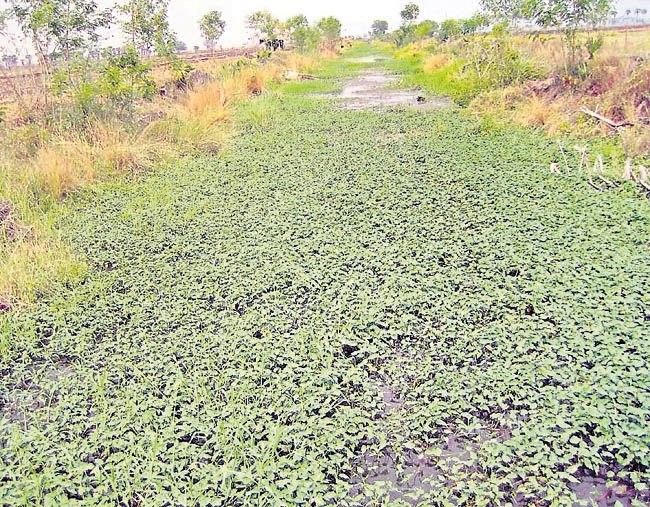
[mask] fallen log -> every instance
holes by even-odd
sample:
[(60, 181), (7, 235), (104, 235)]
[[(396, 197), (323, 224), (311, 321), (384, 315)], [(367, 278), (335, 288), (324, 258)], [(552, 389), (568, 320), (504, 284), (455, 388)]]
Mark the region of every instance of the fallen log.
[(620, 122), (616, 122), (599, 114), (596, 112), (583, 107), (580, 111), (602, 122), (615, 129), (618, 128), (626, 127), (630, 126), (634, 126), (635, 124), (626, 120)]

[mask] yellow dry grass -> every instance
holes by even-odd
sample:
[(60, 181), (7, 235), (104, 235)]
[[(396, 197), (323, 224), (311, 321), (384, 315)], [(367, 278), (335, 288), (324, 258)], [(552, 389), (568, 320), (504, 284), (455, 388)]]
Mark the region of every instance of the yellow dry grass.
[[(628, 57), (635, 57), (648, 58), (650, 54), (650, 28), (643, 28), (639, 29), (619, 30), (601, 30), (590, 33), (584, 32), (579, 35), (583, 39), (590, 35), (598, 35), (604, 37), (603, 46), (597, 54), (597, 60), (610, 58), (621, 59)], [(514, 35), (513, 40), (516, 47), (527, 57), (549, 71), (562, 68), (566, 59), (566, 53), (562, 36), (558, 34), (540, 34), (538, 35)]]
[[(8, 148), (0, 152), (0, 195), (12, 205), (16, 227), (29, 232), (16, 237), (0, 233), (0, 306), (31, 301), (35, 294), (57, 281), (76, 280), (85, 273), (85, 266), (59, 238), (55, 224), (59, 201), (74, 191), (99, 181), (144, 171), (193, 151), (216, 152), (228, 142), (233, 130), (231, 119), (233, 104), (253, 95), (264, 93), (272, 82), (281, 80), (286, 69), (309, 73), (316, 67), (319, 57), (289, 54), (264, 63), (238, 59), (206, 62), (198, 67), (212, 76), (212, 81), (175, 95), (176, 100), (163, 98), (137, 105), (136, 122), (95, 120), (74, 129), (65, 129), (34, 123), (31, 118), (43, 116), (36, 109), (19, 112), (9, 111), (11, 123), (17, 127), (4, 132), (0, 141)], [(159, 67), (153, 71), (153, 78), (160, 83), (168, 83), (173, 76), (167, 68)], [(44, 103), (39, 99), (37, 106), (42, 109)], [(321, 58), (334, 57), (333, 52)]]
[(451, 59), (447, 54), (443, 53), (436, 53), (431, 55), (426, 58), (423, 64), (423, 71), (427, 73), (433, 72), (443, 67), (449, 63)]
[(283, 62), (287, 70), (297, 72), (312, 73), (315, 69), (319, 61), (312, 55), (297, 53), (290, 53)]

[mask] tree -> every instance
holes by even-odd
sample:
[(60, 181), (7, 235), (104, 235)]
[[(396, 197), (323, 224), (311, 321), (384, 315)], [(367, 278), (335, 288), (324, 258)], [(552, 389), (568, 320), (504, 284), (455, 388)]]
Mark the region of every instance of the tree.
[(384, 20), (375, 20), (371, 27), (372, 32), (371, 32), (373, 36), (378, 37), (386, 34), (388, 30), (388, 22)]
[(225, 30), (226, 24), (225, 20), (222, 19), (222, 12), (215, 10), (213, 10), (208, 12), (200, 19), (199, 24), (200, 31), (204, 40), (206, 47), (211, 50), (215, 47), (217, 42), (222, 36)]
[(417, 40), (425, 39), (425, 38), (433, 36), (438, 28), (438, 23), (434, 21), (430, 20), (426, 20), (418, 24), (413, 27), (413, 31), (414, 35)]
[(410, 25), (415, 22), (419, 15), (420, 11), (419, 6), (414, 3), (407, 3), (404, 7), (400, 13), (403, 25)]
[(5, 10), (0, 10), (0, 36), (6, 36), (7, 32), (7, 22), (9, 18), (11, 12), (7, 9), (3, 9)]
[(461, 34), (461, 25), (459, 21), (454, 19), (449, 19), (441, 22), (438, 32), (438, 36), (442, 41), (446, 41), (451, 39)]
[(107, 9), (100, 9), (94, 0), (45, 0), (41, 1), (25, 0), (14, 0), (10, 10), (11, 14), (17, 21), (25, 35), (30, 38), (37, 53), (40, 62), (45, 68), (49, 66), (50, 57), (56, 54), (62, 55), (65, 62), (69, 63), (73, 53), (90, 47), (98, 42), (100, 29), (110, 26), (113, 19), (111, 11)]
[(499, 23), (509, 24), (524, 17), (525, 5), (525, 0), (481, 0), (480, 3), (482, 10), (492, 19)]
[(186, 43), (184, 41), (180, 40), (176, 40), (174, 48), (176, 52), (182, 52), (187, 51), (188, 47)]
[(169, 0), (130, 0), (119, 7), (119, 11), (126, 17), (122, 22), (122, 29), (129, 38), (132, 45), (138, 50), (149, 53), (153, 50), (162, 55), (168, 55), (172, 53), (176, 43), (176, 35), (170, 28), (168, 18), (168, 6)]
[(247, 24), (249, 28), (254, 34), (255, 38), (276, 39), (280, 28), (280, 23), (278, 19), (274, 17), (267, 11), (257, 11), (247, 17)]
[(285, 23), (286, 26), (290, 32), (294, 31), (299, 28), (305, 28), (309, 26), (308, 20), (306, 16), (301, 14), (290, 17)]
[(321, 40), (321, 32), (317, 29), (307, 26), (298, 26), (292, 33), (292, 39), (298, 51), (302, 52), (311, 51), (317, 48)]
[(461, 21), (460, 32), (464, 35), (470, 35), (475, 33), (481, 28), (488, 25), (488, 21), (487, 17), (480, 13), (476, 13), (471, 17), (467, 19)]
[(319, 44), (321, 39), (321, 35), (320, 31), (314, 28), (310, 27), (307, 17), (302, 14), (301, 14), (290, 17), (284, 24), (284, 26), (296, 47), (298, 51), (303, 52), (314, 50)]
[(572, 73), (576, 72), (578, 68), (581, 44), (578, 36), (580, 27), (588, 24), (597, 25), (607, 18), (611, 12), (613, 0), (531, 0), (524, 13), (537, 24), (541, 26), (553, 28), (562, 32), (568, 52), (567, 59), (567, 70)]
[(341, 34), (342, 26), (341, 22), (337, 18), (329, 16), (318, 21), (316, 28), (322, 33), (326, 40), (330, 41), (336, 39), (340, 38)]

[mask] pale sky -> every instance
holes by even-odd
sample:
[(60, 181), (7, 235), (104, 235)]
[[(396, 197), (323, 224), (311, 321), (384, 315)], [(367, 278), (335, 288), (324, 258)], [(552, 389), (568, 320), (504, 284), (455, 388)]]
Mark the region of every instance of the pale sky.
[[(172, 27), (190, 48), (196, 44), (203, 45), (198, 29), (198, 19), (206, 12), (213, 9), (220, 10), (227, 24), (225, 33), (219, 43), (225, 46), (238, 46), (246, 43), (250, 35), (246, 27), (245, 19), (248, 14), (261, 10), (267, 10), (280, 19), (284, 19), (297, 14), (305, 14), (311, 23), (325, 16), (336, 16), (343, 24), (343, 35), (362, 35), (368, 32), (374, 19), (384, 19), (389, 22), (391, 30), (399, 25), (399, 13), (407, 0), (276, 0), (171, 0), (169, 7), (169, 19)], [(479, 0), (458, 0), (454, 2), (432, 1), (423, 2), (415, 2), (420, 4), (420, 18), (441, 20), (450, 17), (461, 17), (468, 16), (478, 9)]]
[[(227, 24), (225, 33), (219, 43), (225, 47), (246, 45), (249, 41), (250, 34), (246, 27), (245, 19), (250, 13), (260, 10), (267, 10), (280, 19), (284, 19), (297, 14), (305, 14), (312, 23), (325, 16), (334, 16), (340, 19), (343, 25), (343, 35), (363, 35), (367, 33), (373, 20), (380, 19), (388, 21), (390, 30), (397, 28), (400, 22), (399, 12), (409, 0), (230, 0), (170, 0), (169, 18), (172, 29), (178, 33), (180, 40), (184, 41), (190, 49), (195, 45), (204, 46), (198, 28), (198, 20), (205, 12), (215, 9), (221, 11)], [(453, 1), (433, 0), (414, 0), (420, 7), (420, 20), (429, 19), (440, 21), (450, 18), (461, 18), (470, 16), (479, 9), (479, 0), (457, 0)], [(620, 15), (628, 8), (647, 8), (650, 12), (650, 0), (619, 0), (616, 7)], [(12, 52), (11, 47), (25, 47), (24, 43), (6, 43), (6, 40), (0, 40), (0, 52)], [(123, 42), (120, 34), (103, 41), (104, 46), (119, 46)], [(115, 4), (117, 0), (98, 0), (101, 6), (110, 6)]]
[[(297, 14), (305, 14), (311, 23), (325, 16), (334, 16), (342, 21), (344, 35), (363, 35), (368, 32), (373, 21), (379, 18), (388, 21), (390, 30), (397, 28), (400, 22), (400, 11), (409, 0), (219, 0), (171, 0), (169, 14), (171, 26), (190, 49), (195, 45), (203, 45), (198, 28), (198, 20), (205, 12), (215, 9), (221, 11), (227, 24), (225, 33), (219, 43), (225, 47), (245, 45), (250, 35), (245, 24), (245, 19), (248, 14), (260, 10), (267, 10), (280, 19), (284, 19)], [(479, 0), (411, 0), (420, 6), (420, 20), (431, 19), (439, 22), (449, 18), (461, 18), (470, 16), (479, 9)], [(644, 7), (650, 9), (650, 0), (621, 0), (616, 4), (619, 14), (627, 8)], [(115, 2), (107, 0), (100, 0), (108, 5)]]
[[(245, 25), (245, 16), (259, 10), (267, 10), (280, 19), (284, 19), (297, 14), (305, 14), (311, 23), (325, 16), (335, 16), (343, 22), (343, 35), (362, 35), (368, 32), (374, 19), (383, 19), (388, 21), (391, 29), (398, 27), (400, 18), (399, 13), (408, 0), (280, 0), (273, 1), (264, 0), (171, 0), (169, 17), (172, 27), (190, 48), (195, 44), (203, 45), (198, 29), (198, 20), (206, 11), (215, 9), (221, 11), (227, 24), (225, 33), (219, 44), (226, 46), (238, 46), (246, 43), (250, 35)], [(442, 20), (449, 17), (467, 17), (478, 9), (479, 0), (457, 0), (453, 2), (434, 1), (418, 2), (421, 10), (421, 19), (429, 19)]]

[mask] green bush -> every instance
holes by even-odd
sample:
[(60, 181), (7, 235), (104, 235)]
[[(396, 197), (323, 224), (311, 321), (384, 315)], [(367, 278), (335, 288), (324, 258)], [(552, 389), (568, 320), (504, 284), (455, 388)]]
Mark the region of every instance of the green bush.
[(110, 58), (98, 65), (83, 59), (76, 59), (57, 69), (52, 76), (51, 89), (53, 93), (59, 100), (54, 112), (53, 119), (66, 125), (78, 125), (92, 118), (108, 118), (130, 113), (137, 99), (149, 99), (155, 94), (156, 86), (149, 74), (150, 66), (142, 62), (135, 49), (129, 47), (125, 53)]
[(515, 49), (507, 36), (472, 37), (464, 46), (464, 52), (466, 63), (461, 72), (460, 78), (473, 80), (480, 83), (479, 89), (485, 89), (497, 86), (506, 86), (520, 83), (527, 80), (541, 76), (540, 72), (532, 63), (527, 60)]

